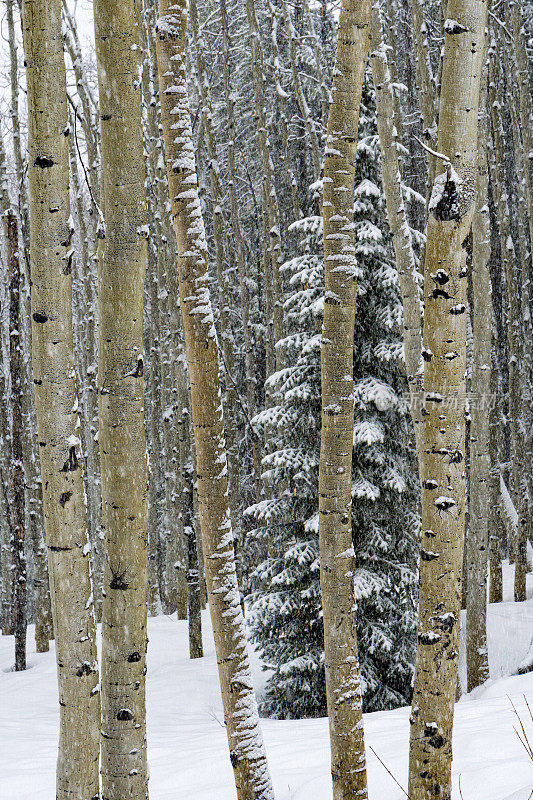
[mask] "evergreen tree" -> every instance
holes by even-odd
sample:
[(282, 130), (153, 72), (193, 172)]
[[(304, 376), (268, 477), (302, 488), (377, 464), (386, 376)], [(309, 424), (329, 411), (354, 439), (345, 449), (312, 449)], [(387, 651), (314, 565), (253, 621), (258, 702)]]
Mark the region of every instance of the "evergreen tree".
[[(361, 109), (355, 196), (356, 251), (359, 269), (354, 357), (355, 417), (352, 489), (353, 542), (357, 567), (354, 577), (358, 602), (358, 642), (365, 711), (389, 708), (409, 703), (415, 639), (415, 594), (418, 521), (415, 506), (415, 478), (413, 457), (407, 446), (410, 425), (405, 381), (402, 374), (401, 302), (385, 215), (385, 203), (381, 185), (373, 90), (367, 81)], [(255, 424), (271, 433), (272, 447), (263, 460), (264, 478), (273, 490), (270, 496), (247, 509), (257, 524), (251, 536), (264, 544), (267, 555), (256, 570), (254, 590), (250, 598), (249, 626), (267, 668), (272, 669), (262, 706), (263, 713), (277, 717), (319, 716), (326, 711), (322, 618), (319, 581), (318, 525), (318, 472), (320, 441), (320, 345), (324, 287), (322, 217), (310, 216), (293, 223), (291, 230), (301, 238), (301, 254), (282, 265), (290, 293), (284, 305), (288, 334), (282, 342), (287, 366), (269, 378), (273, 404), (255, 418)]]

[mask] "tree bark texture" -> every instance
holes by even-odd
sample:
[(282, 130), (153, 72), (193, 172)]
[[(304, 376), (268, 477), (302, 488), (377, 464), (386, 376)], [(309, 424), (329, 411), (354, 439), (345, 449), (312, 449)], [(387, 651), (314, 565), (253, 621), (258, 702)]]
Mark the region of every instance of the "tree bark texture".
[(252, 683), (236, 574), (232, 532), (227, 492), (227, 471), (219, 374), (218, 348), (208, 287), (205, 232), (199, 202), (185, 69), (187, 12), (185, 1), (160, 0), (160, 16), (157, 27), (156, 38), (166, 162), (174, 224), (178, 246), (178, 279), (191, 391), (191, 404), (197, 463), (197, 486), (206, 578), (230, 753), (239, 800), (270, 800), (273, 794)]
[(322, 389), (322, 426), (319, 477), (319, 514), (320, 574), (324, 623), (326, 688), (331, 744), (331, 766), (334, 800), (353, 800), (367, 797), (367, 784), (356, 629), (356, 602), (353, 578), (355, 563), (352, 541), (351, 496), (354, 413), (353, 378), (353, 357), (357, 267), (355, 256), (353, 215), (355, 168), (360, 103), (371, 40), (371, 0), (343, 0), (339, 24), (337, 52), (325, 152), (323, 212), (324, 226), (325, 290), (321, 353)]
[(26, 670), (27, 588), (27, 578), (25, 548), (25, 477), (23, 459), (23, 437), (22, 390), (23, 368), (21, 302), (21, 271), (19, 257), (19, 247), (18, 224), (14, 211), (10, 207), (4, 215), (4, 226), (8, 247), (9, 277), (9, 345), (10, 379), (11, 441), (10, 498), (12, 570), (12, 621), (15, 640), (15, 671)]
[(425, 312), (423, 342), (425, 365), (421, 468), (422, 496), (422, 533), (418, 638), (411, 726), (408, 794), (412, 800), (451, 799), (452, 733), (457, 674), (465, 516), (466, 478), (465, 472), (466, 344), (467, 334), (466, 289), (467, 285), (466, 250), (474, 213), (476, 192), (478, 115), (487, 15), (487, 0), (449, 0), (446, 21), (437, 152), (443, 154), (444, 171), (435, 178), (429, 206), (424, 277)]
[(486, 620), (490, 487), (490, 429), (492, 326), (492, 304), (490, 271), (491, 239), (488, 199), (488, 171), (486, 142), (488, 136), (487, 113), (487, 92), (485, 83), (481, 97), (479, 131), (477, 186), (477, 202), (472, 228), (473, 253), (472, 257), (473, 333), (470, 408), (470, 454), (468, 535), (466, 541), (466, 611), (467, 692), (489, 679)]
[(101, 118), (102, 194), (105, 223), (99, 266), (99, 356), (98, 385), (100, 422), (99, 435), (102, 488), (102, 523), (105, 534), (102, 637), (102, 787), (104, 800), (141, 800), (148, 795), (147, 781), (145, 685), (147, 634), (148, 479), (144, 411), (143, 297), (147, 255), (146, 204), (141, 102), (141, 0), (96, 0), (95, 5), (95, 33)]
[(89, 800), (99, 794), (98, 768), (100, 705), (91, 578), (80, 443), (77, 385), (75, 380), (72, 311), (72, 261), (67, 138), (69, 134), (60, 0), (22, 0), (22, 16), (27, 82), (29, 133), (30, 251), (32, 289), (32, 357), (46, 536), (58, 675), (60, 712), (60, 731), (56, 795), (59, 800)]

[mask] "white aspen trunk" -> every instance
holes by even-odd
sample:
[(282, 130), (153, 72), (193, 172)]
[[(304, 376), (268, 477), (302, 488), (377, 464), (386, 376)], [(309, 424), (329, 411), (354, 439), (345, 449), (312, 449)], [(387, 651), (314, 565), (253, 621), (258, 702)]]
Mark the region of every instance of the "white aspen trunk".
[(476, 210), (472, 227), (472, 257), (473, 333), (470, 405), (470, 456), (468, 534), (466, 541), (466, 624), (467, 692), (489, 679), (489, 669), (486, 618), (487, 593), (488, 541), (490, 497), (490, 454), (489, 450), (490, 428), (492, 329), (492, 303), (490, 270), (491, 238), (488, 199), (488, 169), (486, 144), (488, 136), (486, 75), (484, 75), (480, 106)]
[(27, 83), (29, 127), (29, 178), (31, 213), (30, 237), (32, 336), (32, 358), (43, 491), (43, 501), (58, 674), (60, 714), (60, 733), (56, 793), (58, 800), (89, 800), (99, 794), (98, 768), (100, 705), (92, 591), (81, 456), (79, 436), (78, 394), (75, 380), (72, 313), (72, 261), (67, 134), (69, 135), (60, 0), (22, 0), (22, 16)]
[(360, 680), (357, 652), (356, 603), (353, 580), (355, 561), (352, 539), (351, 501), (353, 434), (354, 424), (353, 357), (356, 292), (356, 268), (353, 215), (355, 170), (360, 102), (371, 41), (371, 0), (343, 0), (339, 24), (337, 52), (325, 152), (323, 211), (324, 231), (325, 298), (321, 348), (322, 392), (322, 426), (319, 477), (319, 515), (320, 571), (324, 627), (326, 688), (331, 746), (331, 768), (334, 800), (353, 800), (367, 797), (367, 787)]
[(422, 533), (418, 638), (413, 700), (412, 704), (408, 792), (411, 800), (451, 799), (452, 732), (457, 676), (465, 515), (466, 484), (465, 467), (466, 347), (467, 329), (466, 296), (467, 292), (466, 247), (475, 210), (477, 159), (478, 112), (484, 59), (487, 0), (449, 0), (446, 21), (437, 152), (444, 154), (444, 170), (435, 179), (429, 207), (424, 275), (425, 312), (423, 342), (425, 354), (423, 419), (421, 459), (422, 505)]
[[(239, 218), (239, 202), (237, 190), (237, 174), (235, 152), (235, 136), (234, 97), (232, 88), (230, 56), (231, 47), (226, 0), (219, 0), (222, 26), (222, 48), (224, 95), (227, 115), (228, 135), (227, 153), (228, 171), (228, 188), (230, 204), (230, 215), (237, 260), (240, 307), (243, 332), (247, 414), (250, 419), (254, 416), (256, 407), (256, 386), (254, 346), (250, 317), (250, 282), (245, 248)], [(261, 469), (261, 449), (258, 437), (253, 437), (251, 446), (252, 454), (253, 476), (256, 500), (260, 497), (262, 492)]]
[(402, 182), (398, 150), (397, 122), (394, 97), (387, 57), (387, 49), (384, 42), (380, 6), (374, 2), (372, 13), (372, 44), (371, 63), (376, 95), (377, 125), (381, 151), (382, 175), (386, 201), (387, 217), (391, 233), (403, 302), (403, 335), (405, 368), (411, 396), (411, 411), (416, 439), (420, 437), (420, 415), (419, 404), (423, 372), (422, 361), (422, 312), (420, 300), (420, 276), (417, 269), (411, 234), (401, 187)]
[[(416, 67), (416, 80), (420, 99), (423, 130), (424, 137), (430, 146), (435, 142), (437, 134), (437, 102), (435, 81), (429, 54), (428, 31), (424, 13), (424, 0), (411, 0), (411, 10)], [(433, 157), (429, 155), (428, 162), (428, 188), (432, 187), (435, 174), (435, 163)]]
[[(0, 407), (0, 472), (1, 554), (2, 595), (1, 622), (3, 635), (13, 635), (12, 604), (12, 575), (11, 524), (9, 486), (11, 463), (11, 430), (7, 402), (1, 402)], [(5, 215), (10, 208), (9, 188), (7, 174), (6, 154), (2, 137), (0, 133), (0, 211), (4, 222), (0, 305), (7, 308), (9, 304), (9, 259), (10, 253), (9, 240)], [(8, 327), (2, 318), (0, 334), (0, 397), (7, 398), (9, 390), (9, 364), (8, 360), (9, 342), (5, 345), (4, 340), (9, 334)]]
[[(521, 268), (512, 235), (510, 207), (506, 185), (504, 151), (504, 130), (500, 103), (498, 99), (502, 88), (500, 65), (494, 58), (490, 61), (489, 103), (492, 120), (493, 149), (492, 174), (500, 240), (502, 264), (505, 277), (507, 306), (508, 310), (507, 339), (509, 359), (509, 420), (511, 455), (511, 491), (514, 504), (517, 510), (519, 522), (515, 536), (510, 540), (515, 559), (515, 600), (524, 600), (527, 568), (527, 527), (528, 523), (527, 480), (527, 451), (522, 420), (524, 415), (523, 388), (522, 380), (525, 348), (521, 300)], [(491, 50), (495, 56), (498, 51), (494, 40), (491, 44)]]
[(277, 100), (279, 104), (279, 123), (281, 130), (281, 148), (283, 168), (285, 173), (285, 184), (290, 187), (292, 203), (292, 213), (295, 220), (301, 218), (302, 214), (299, 201), (299, 194), (300, 188), (297, 183), (292, 166), (289, 145), (288, 96), (282, 85), (281, 70), (281, 63), (278, 42), (278, 12), (277, 5), (271, 0), (267, 0), (267, 6), (270, 17), (271, 31), (272, 67)]
[(259, 722), (251, 675), (237, 581), (227, 491), (227, 474), (219, 375), (218, 348), (208, 288), (205, 234), (199, 201), (185, 71), (187, 9), (184, 1), (160, 0), (160, 17), (157, 25), (156, 38), (166, 162), (174, 224), (178, 246), (178, 278), (191, 390), (191, 403), (197, 463), (198, 501), (203, 543), (205, 570), (230, 753), (239, 800), (271, 800), (273, 793)]
[(315, 126), (303, 87), (300, 76), (296, 46), (297, 34), (293, 24), (292, 17), (287, 0), (282, 0), (282, 13), (289, 45), (289, 54), (291, 67), (293, 88), (295, 93), (297, 102), (311, 146), (311, 150), (313, 169), (313, 177), (316, 182), (320, 176), (321, 161), (319, 144)]
[(9, 279), (9, 346), (10, 380), (9, 403), (11, 414), (11, 455), (9, 489), (11, 547), (13, 568), (11, 577), (12, 581), (12, 621), (15, 640), (15, 671), (26, 670), (27, 582), (25, 548), (25, 478), (23, 458), (23, 424), (22, 401), (23, 359), (21, 328), (21, 270), (19, 258), (19, 242), (17, 218), (12, 208), (8, 207), (4, 213), (4, 232), (7, 240)]
[(504, 540), (504, 535), (501, 504), (500, 476), (500, 457), (501, 423), (499, 403), (495, 402), (499, 394), (499, 378), (497, 366), (495, 319), (493, 323), (491, 358), (492, 362), (490, 391), (491, 395), (491, 402), (489, 420), (490, 429), (489, 438), (490, 483), (489, 490), (489, 590), (488, 599), (489, 603), (503, 602), (503, 597), (502, 547)]
[(148, 796), (147, 778), (145, 687), (147, 632), (147, 537), (148, 527), (147, 466), (144, 412), (143, 299), (147, 254), (146, 204), (141, 111), (141, 12), (139, 0), (96, 0), (95, 5), (95, 34), (101, 119), (102, 195), (105, 222), (99, 267), (99, 354), (98, 385), (100, 422), (99, 437), (102, 486), (102, 517), (105, 541), (102, 637), (102, 732), (101, 745), (103, 797), (107, 800), (142, 800)]
[(279, 210), (274, 178), (274, 167), (271, 153), (266, 115), (265, 81), (264, 76), (263, 53), (254, 0), (246, 0), (246, 4), (252, 59), (252, 71), (254, 87), (255, 114), (256, 120), (259, 152), (262, 166), (263, 179), (262, 183), (266, 241), (265, 277), (267, 326), (267, 377), (283, 365), (282, 353), (275, 345), (284, 337), (283, 304), (282, 285), (280, 273), (280, 267), (283, 262)]
[[(189, 0), (189, 11), (191, 32), (196, 54), (196, 60), (201, 108), (206, 138), (209, 169), (209, 177), (213, 210), (213, 235), (215, 246), (215, 257), (219, 302), (219, 321), (225, 379), (225, 427), (226, 449), (228, 461), (228, 490), (231, 516), (236, 540), (241, 541), (236, 520), (239, 507), (239, 482), (238, 437), (236, 399), (234, 380), (235, 360), (230, 313), (231, 300), (226, 261), (228, 251), (223, 212), (224, 201), (220, 179), (220, 173), (216, 135), (213, 126), (213, 116), (209, 80), (207, 72), (203, 42), (200, 35), (198, 13), (195, 0)], [(242, 554), (238, 552), (239, 562)]]

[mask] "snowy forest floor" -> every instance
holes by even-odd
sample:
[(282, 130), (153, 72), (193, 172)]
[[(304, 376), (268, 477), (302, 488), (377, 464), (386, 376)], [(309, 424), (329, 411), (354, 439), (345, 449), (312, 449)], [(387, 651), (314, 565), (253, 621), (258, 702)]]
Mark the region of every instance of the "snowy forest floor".
[[(148, 702), (148, 750), (150, 766), (150, 795), (153, 800), (234, 800), (235, 792), (228, 754), (209, 614), (203, 613), (205, 658), (191, 662), (188, 657), (187, 623), (165, 616), (149, 619)], [(533, 709), (533, 673), (511, 677), (529, 650), (533, 637), (533, 575), (528, 575), (528, 602), (517, 604), (509, 601), (512, 594), (512, 569), (505, 568), (505, 603), (489, 606), (489, 652), (492, 680), (457, 703), (454, 736), (454, 799), (459, 800), (459, 778), (463, 800), (528, 800), (533, 787), (533, 767), (514, 730), (517, 725), (511, 700), (519, 711), (533, 745), (533, 725), (527, 713), (524, 694)], [(54, 653), (35, 654), (32, 627), (28, 631), (28, 671), (12, 673), (13, 637), (0, 637), (0, 797), (4, 800), (47, 800), (54, 796), (54, 776), (58, 730), (57, 698)], [(277, 800), (326, 800), (331, 797), (327, 719), (297, 721), (262, 720)], [(365, 715), (365, 739), (403, 786), (406, 786), (409, 728), (407, 708)], [(401, 800), (404, 795), (369, 748), (368, 765), (371, 800)], [(264, 686), (265, 676), (254, 657), (257, 691)]]

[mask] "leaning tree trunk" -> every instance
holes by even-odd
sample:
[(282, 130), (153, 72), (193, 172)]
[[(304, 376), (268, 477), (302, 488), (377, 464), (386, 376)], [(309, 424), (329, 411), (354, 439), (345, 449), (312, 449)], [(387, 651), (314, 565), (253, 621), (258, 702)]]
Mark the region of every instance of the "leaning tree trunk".
[(58, 673), (60, 713), (60, 729), (56, 797), (60, 800), (86, 800), (99, 794), (98, 768), (100, 705), (94, 619), (80, 443), (77, 387), (75, 382), (72, 313), (71, 239), (68, 167), (68, 118), (60, 0), (22, 0), (22, 15), (27, 82), (29, 129), (30, 249), (32, 289), (32, 357), (43, 493), (43, 501)]
[(219, 375), (218, 349), (208, 288), (207, 249), (198, 193), (185, 72), (187, 11), (185, 1), (160, 0), (160, 17), (157, 27), (156, 39), (166, 163), (174, 224), (178, 246), (178, 278), (191, 391), (191, 403), (197, 462), (197, 483), (206, 577), (229, 745), (239, 800), (271, 800), (273, 793), (259, 722), (247, 652), (244, 625), (237, 582), (227, 490), (227, 472)]
[(323, 212), (324, 226), (325, 292), (321, 355), (322, 385), (322, 425), (319, 479), (319, 514), (320, 570), (324, 625), (326, 688), (331, 744), (331, 767), (334, 800), (353, 800), (367, 796), (367, 785), (356, 630), (356, 601), (354, 587), (355, 558), (352, 543), (351, 499), (353, 433), (354, 423), (353, 358), (356, 292), (356, 268), (353, 213), (355, 170), (360, 103), (371, 39), (371, 0), (343, 0), (339, 25), (337, 53), (325, 151)]
[(428, 800), (435, 797), (450, 800), (453, 714), (457, 677), (461, 593), (460, 589), (465, 529), (465, 481), (466, 321), (466, 248), (475, 209), (478, 113), (487, 15), (487, 0), (449, 0), (446, 25), (439, 124), (438, 151), (444, 155), (445, 171), (436, 177), (429, 206), (424, 288), (425, 308), (423, 344), (425, 361), (421, 470), (422, 492), (422, 534), (418, 640), (412, 711), (408, 794), (412, 800)]
[(469, 531), (466, 541), (466, 611), (467, 690), (470, 691), (489, 678), (486, 619), (490, 492), (490, 410), (492, 331), (492, 310), (491, 281), (489, 265), (491, 253), (490, 225), (488, 199), (488, 171), (486, 143), (488, 134), (487, 119), (487, 93), (486, 84), (482, 94), (480, 116), (477, 185), (477, 205), (472, 227), (472, 249), (473, 339), (470, 414)]
[(95, 0), (95, 32), (101, 119), (102, 185), (105, 227), (99, 266), (99, 355), (98, 386), (100, 423), (99, 434), (102, 488), (102, 522), (105, 533), (102, 642), (102, 784), (105, 800), (139, 800), (148, 796), (145, 696), (145, 666), (147, 642), (147, 552), (148, 527), (147, 462), (144, 414), (143, 297), (147, 255), (146, 203), (141, 101), (141, 0)]

